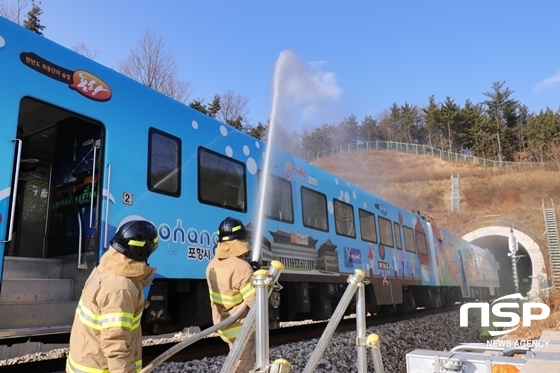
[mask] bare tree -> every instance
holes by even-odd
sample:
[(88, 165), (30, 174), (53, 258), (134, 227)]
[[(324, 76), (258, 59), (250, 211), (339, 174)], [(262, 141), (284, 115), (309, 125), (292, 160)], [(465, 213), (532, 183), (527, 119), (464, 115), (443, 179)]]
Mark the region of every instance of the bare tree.
[(177, 63), (172, 52), (166, 50), (164, 42), (162, 38), (155, 35), (150, 31), (146, 31), (136, 47), (131, 50), (129, 57), (125, 60), (119, 61), (117, 70), (123, 74), (178, 101), (186, 104), (193, 91), (192, 87), (190, 82), (180, 80), (177, 74)]
[(238, 129), (241, 129), (248, 124), (249, 109), (248, 108), (249, 98), (241, 94), (235, 94), (233, 91), (229, 90), (220, 96), (220, 103), (221, 107), (217, 114), (216, 118)]
[(389, 109), (385, 109), (380, 113), (379, 113), (377, 117), (377, 121), (381, 136), (380, 135), (380, 140), (392, 141), (396, 141), (394, 131), (392, 130), (391, 117), (391, 113)]
[(547, 162), (548, 160), (557, 164), (560, 165), (560, 141), (555, 139), (551, 139), (546, 145), (547, 149), (546, 148), (545, 154), (546, 154), (544, 158), (548, 158)]
[(0, 16), (1, 16), (14, 22), (21, 25), (23, 21), (22, 17), (25, 12), (23, 11), (27, 8), (31, 1), (29, 0), (0, 0)]
[(93, 60), (101, 53), (101, 51), (97, 49), (92, 49), (87, 46), (84, 42), (78, 42), (71, 46), (72, 50), (83, 55), (84, 56)]

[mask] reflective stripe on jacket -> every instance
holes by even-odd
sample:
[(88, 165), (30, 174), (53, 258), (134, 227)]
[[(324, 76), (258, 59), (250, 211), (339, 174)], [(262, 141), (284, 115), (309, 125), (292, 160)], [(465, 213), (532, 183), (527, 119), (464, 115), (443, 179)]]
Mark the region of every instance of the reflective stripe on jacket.
[[(206, 274), (209, 290), (213, 319), (213, 323), (217, 324), (226, 319), (238, 310), (244, 300), (250, 307), (254, 304), (255, 290), (251, 284), (251, 280), (253, 273), (252, 267), (245, 261), (237, 257), (233, 256), (223, 259), (215, 258), (211, 260), (206, 270)], [(227, 341), (231, 341), (236, 338), (248, 312), (248, 308), (243, 315), (236, 321), (228, 327), (218, 331), (218, 334)]]
[(142, 288), (149, 284), (149, 280), (156, 270), (143, 263), (132, 260), (111, 248), (101, 259), (100, 265), (94, 268), (86, 282), (78, 305), (71, 333), (69, 351), (66, 368), (67, 373), (133, 373), (140, 372), (142, 368), (142, 337), (140, 323), (145, 301)]

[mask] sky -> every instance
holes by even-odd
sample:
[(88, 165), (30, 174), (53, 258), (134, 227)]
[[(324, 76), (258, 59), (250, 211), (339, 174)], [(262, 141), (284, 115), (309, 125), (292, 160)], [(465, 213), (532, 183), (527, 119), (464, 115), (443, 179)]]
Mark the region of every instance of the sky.
[(249, 123), (254, 125), (280, 115), (294, 129), (312, 128), (322, 124), (337, 124), (354, 114), (360, 123), (366, 116), (377, 118), (394, 103), (426, 106), (431, 95), (441, 104), (448, 96), (463, 108), (466, 99), (476, 104), (484, 101), (494, 82), (505, 82), (504, 87), (514, 91), (511, 97), (528, 106), (530, 112), (538, 112), (548, 107), (555, 111), (560, 107), (560, 1), (478, 0), (461, 1), (411, 0), (362, 1), (300, 0), (269, 1), (243, 0), (228, 1), (154, 0), (42, 0), (44, 36), (68, 48), (80, 43), (99, 52), (95, 61), (112, 68), (125, 60), (147, 30), (164, 40), (166, 49), (174, 54), (178, 67), (178, 78), (191, 83), (194, 90), (192, 97), (210, 103), (214, 95), (230, 91), (248, 97)]

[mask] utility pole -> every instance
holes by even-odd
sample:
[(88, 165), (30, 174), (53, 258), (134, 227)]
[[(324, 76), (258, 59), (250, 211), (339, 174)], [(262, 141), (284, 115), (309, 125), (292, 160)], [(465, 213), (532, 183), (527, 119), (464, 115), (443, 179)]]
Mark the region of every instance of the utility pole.
[(452, 173), (451, 180), (451, 212), (455, 212), (459, 211), (460, 193), (459, 195), (459, 181), (460, 183), (459, 173), (455, 178)]
[(510, 231), (509, 244), (509, 249), (510, 253), (508, 253), (512, 260), (513, 277), (515, 293), (519, 293), (519, 285), (517, 272), (517, 268), (516, 264), (519, 259), (525, 255), (519, 255), (521, 256), (516, 255), (518, 248), (518, 244), (517, 239), (514, 235), (512, 227)]

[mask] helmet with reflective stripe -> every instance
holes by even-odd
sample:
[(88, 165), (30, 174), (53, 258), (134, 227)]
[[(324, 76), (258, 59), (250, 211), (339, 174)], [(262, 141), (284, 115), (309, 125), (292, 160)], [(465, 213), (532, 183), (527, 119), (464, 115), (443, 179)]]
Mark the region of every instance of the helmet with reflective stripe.
[(218, 233), (219, 238), (219, 242), (229, 241), (234, 240), (243, 240), (247, 239), (247, 233), (246, 228), (242, 222), (238, 219), (230, 217), (228, 217), (220, 223)]
[(136, 261), (147, 261), (148, 257), (157, 249), (158, 243), (158, 236), (156, 227), (151, 222), (139, 220), (134, 220), (123, 224), (117, 231), (115, 235), (110, 242), (110, 245), (127, 257)]

